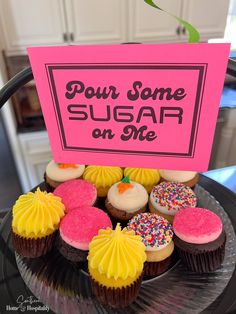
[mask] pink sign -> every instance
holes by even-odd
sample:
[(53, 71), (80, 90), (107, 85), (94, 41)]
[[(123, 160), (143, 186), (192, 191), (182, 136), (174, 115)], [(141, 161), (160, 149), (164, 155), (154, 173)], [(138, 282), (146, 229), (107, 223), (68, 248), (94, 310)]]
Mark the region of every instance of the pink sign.
[(230, 46), (229, 44), (185, 44), (141, 45), (132, 45), (41, 47), (29, 48), (28, 51), (49, 137), (54, 158), (56, 162), (138, 167), (203, 171), (207, 170), (226, 69)]

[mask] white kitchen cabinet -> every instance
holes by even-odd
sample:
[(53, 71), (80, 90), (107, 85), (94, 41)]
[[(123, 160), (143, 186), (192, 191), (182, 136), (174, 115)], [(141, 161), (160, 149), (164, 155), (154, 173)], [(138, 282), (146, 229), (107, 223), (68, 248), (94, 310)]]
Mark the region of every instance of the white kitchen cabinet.
[[(24, 52), (28, 46), (43, 45), (116, 43), (129, 42), (148, 42), (152, 43), (161, 42), (181, 42), (187, 40), (187, 34), (183, 27), (179, 24), (175, 18), (148, 5), (142, 0), (46, 0), (0, 0), (0, 22), (4, 39), (6, 52), (10, 54), (16, 54), (20, 52)], [(229, 0), (158, 0), (157, 4), (168, 12), (180, 17), (196, 26), (201, 35), (201, 40), (205, 41), (211, 38), (216, 38), (223, 37), (228, 10)]]
[(44, 172), (48, 163), (52, 158), (52, 154), (50, 148), (48, 136), (46, 131), (39, 131), (41, 132), (36, 132), (21, 134), (18, 135), (24, 161), (26, 173), (25, 174), (27, 177), (28, 181), (23, 188), (25, 192), (31, 189), (43, 181)]
[[(179, 23), (172, 17), (167, 14), (149, 6), (142, 0), (0, 0), (0, 44), (7, 54), (17, 55), (26, 53), (26, 48), (30, 46), (41, 45), (86, 44), (134, 42), (148, 42), (152, 43), (163, 42), (177, 42), (186, 41), (187, 37)], [(228, 8), (229, 0), (158, 0), (157, 4), (165, 10), (182, 18), (196, 26), (201, 35), (201, 40), (205, 41), (210, 38), (222, 37), (224, 32)], [(46, 132), (40, 132), (17, 134), (16, 127), (9, 127), (8, 133), (12, 134), (11, 145), (18, 144), (15, 150), (19, 159), (17, 163), (23, 170), (18, 171), (20, 175), (25, 174), (24, 178), (21, 178), (22, 188), (26, 192), (43, 180), (43, 173), (48, 162), (52, 157), (48, 139)], [(224, 138), (228, 137), (229, 131), (225, 129)]]
[(212, 38), (223, 38), (224, 36), (225, 28), (226, 24), (229, 5), (229, 0), (183, 0), (183, 8), (182, 17), (196, 27), (199, 32), (201, 37), (201, 41), (206, 41)]
[[(129, 19), (129, 41), (148, 42), (186, 42), (188, 35), (184, 27), (177, 22), (177, 20), (166, 13), (147, 5), (144, 1), (136, 0), (130, 0)], [(159, 6), (168, 12), (179, 17), (195, 26), (199, 32), (201, 41), (206, 41), (212, 38), (223, 38), (225, 29), (229, 4), (229, 0), (165, 0), (160, 0), (158, 1), (153, 1)]]
[(5, 46), (6, 51), (15, 53), (23, 51), (29, 46), (46, 45), (56, 45), (64, 43), (64, 35), (66, 31), (63, 0), (0, 0), (0, 15), (2, 30), (4, 34)]
[(0, 0), (0, 32), (2, 30), (4, 37), (4, 48), (8, 55), (15, 55), (26, 52), (26, 48), (31, 46), (52, 45), (100, 43), (119, 43), (127, 41), (127, 30), (128, 18), (127, 14), (128, 2), (124, 0), (50, 0)]
[[(136, 0), (131, 0), (129, 3), (129, 41), (140, 42), (174, 42), (179, 40), (178, 35), (179, 28), (179, 24), (174, 18), (167, 14), (148, 5), (144, 1)], [(157, 2), (159, 6), (169, 12), (178, 16), (180, 16), (181, 12), (181, 0), (161, 0)]]
[(85, 0), (73, 0), (65, 2), (68, 22), (69, 38), (70, 42), (86, 44), (87, 43), (119, 43), (127, 41), (127, 0)]

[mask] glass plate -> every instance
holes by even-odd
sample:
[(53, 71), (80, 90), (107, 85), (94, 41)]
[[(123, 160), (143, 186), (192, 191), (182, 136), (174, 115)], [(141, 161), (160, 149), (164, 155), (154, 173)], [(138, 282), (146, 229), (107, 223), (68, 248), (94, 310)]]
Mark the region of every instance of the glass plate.
[(194, 188), (198, 198), (198, 206), (210, 209), (221, 217), (227, 236), (225, 256), (224, 263), (220, 269), (212, 273), (199, 275), (187, 270), (183, 264), (179, 261), (167, 272), (162, 275), (152, 279), (143, 281), (139, 295), (135, 302), (124, 310), (113, 310), (104, 307), (92, 296), (90, 282), (87, 273), (83, 270), (83, 266), (79, 267), (70, 263), (55, 249), (49, 254), (43, 257), (35, 259), (31, 259), (23, 258), (16, 253), (16, 260), (21, 275), (26, 284), (37, 298), (50, 307), (54, 312), (63, 314), (86, 313), (158, 313), (171, 314), (184, 313), (188, 314), (195, 313), (199, 313), (206, 308), (221, 294), (228, 283), (234, 270), (236, 262), (236, 239), (233, 227), (227, 214), (216, 199), (200, 186), (198, 185)]

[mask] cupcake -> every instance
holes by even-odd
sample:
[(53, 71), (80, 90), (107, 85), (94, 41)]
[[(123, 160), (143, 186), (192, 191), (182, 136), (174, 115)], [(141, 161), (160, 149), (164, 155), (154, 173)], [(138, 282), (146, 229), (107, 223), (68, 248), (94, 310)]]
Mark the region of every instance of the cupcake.
[(190, 207), (196, 207), (197, 203), (197, 198), (195, 194), (191, 188), (180, 183), (174, 182), (163, 182), (158, 185), (154, 187), (150, 195), (149, 206), (150, 212), (159, 214), (165, 218), (170, 222), (173, 222), (174, 217), (179, 210), (183, 208)]
[(136, 182), (131, 181), (126, 177), (121, 181), (116, 183), (109, 189), (107, 197), (105, 204), (106, 208), (110, 215), (118, 220), (127, 221), (137, 214), (146, 211), (146, 205), (148, 201), (148, 195), (146, 189), (140, 184)]
[(145, 248), (140, 236), (135, 235), (134, 231), (128, 231), (125, 227), (122, 231), (118, 223), (115, 230), (108, 228), (106, 230), (102, 229), (99, 231), (98, 235), (93, 238), (89, 245), (88, 266), (93, 292), (98, 300), (104, 305), (107, 305), (113, 308), (120, 308), (125, 307), (132, 303), (137, 297), (141, 283), (143, 271), (144, 263), (146, 259)]
[(98, 197), (106, 197), (108, 191), (111, 186), (117, 182), (119, 182), (123, 177), (123, 170), (119, 167), (98, 166), (92, 166), (92, 165), (87, 167), (83, 175), (83, 178), (92, 183), (96, 186), (97, 190)]
[(95, 203), (97, 198), (97, 194), (96, 187), (92, 184), (89, 182), (85, 180), (71, 180), (65, 182), (61, 184), (55, 189), (53, 194), (60, 197), (65, 207), (66, 212), (68, 212), (73, 209), (84, 206), (93, 206)]
[(156, 185), (160, 180), (160, 176), (159, 171), (155, 169), (135, 168), (125, 168), (124, 172), (124, 176), (128, 176), (130, 180), (134, 181), (138, 183), (139, 183), (145, 187), (148, 193), (150, 193), (154, 185)]
[(198, 183), (199, 179), (199, 175), (197, 172), (189, 171), (185, 171), (167, 170), (158, 170), (160, 171), (161, 181), (174, 182), (176, 182), (183, 183), (183, 184), (192, 188)]
[(95, 207), (85, 206), (77, 209), (71, 210), (61, 221), (59, 230), (60, 236), (58, 242), (58, 248), (61, 254), (66, 258), (74, 262), (86, 261), (87, 259), (89, 244), (93, 237), (98, 234), (98, 229), (104, 229), (108, 227), (112, 227), (111, 221), (107, 214), (103, 211)]
[(174, 242), (183, 263), (192, 271), (199, 273), (207, 273), (219, 269), (223, 261), (225, 250), (226, 234), (223, 228), (221, 219), (216, 214), (209, 210), (204, 208), (187, 208), (182, 210), (174, 217), (173, 228), (175, 235)]
[(44, 177), (45, 185), (47, 189), (48, 192), (53, 192), (55, 188), (61, 184), (62, 183), (69, 180), (75, 179), (79, 179), (83, 174), (85, 167), (84, 165), (73, 164), (55, 163), (53, 159), (47, 165)]
[(35, 193), (31, 192), (20, 196), (13, 208), (12, 233), (12, 240), (15, 251), (19, 254), (25, 257), (35, 258), (44, 255), (51, 250), (61, 218), (64, 216), (64, 206), (59, 197), (54, 196), (52, 193), (43, 192), (38, 188)]
[(171, 257), (174, 250), (173, 236), (173, 232), (171, 224), (164, 218), (156, 214), (148, 213), (142, 213), (133, 217), (129, 222), (127, 226), (127, 230), (133, 230), (135, 234), (141, 236), (141, 237), (146, 249), (147, 261), (145, 267), (145, 275), (152, 276), (159, 275), (164, 272), (168, 269), (171, 263)]

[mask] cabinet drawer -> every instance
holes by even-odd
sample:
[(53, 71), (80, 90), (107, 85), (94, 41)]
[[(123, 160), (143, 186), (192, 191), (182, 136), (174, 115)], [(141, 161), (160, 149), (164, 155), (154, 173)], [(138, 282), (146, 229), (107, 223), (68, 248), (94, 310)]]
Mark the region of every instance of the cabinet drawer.
[(44, 152), (50, 153), (51, 151), (48, 137), (47, 132), (38, 132), (36, 133), (20, 134), (19, 136), (19, 140), (21, 144), (23, 154), (33, 154), (46, 153)]

